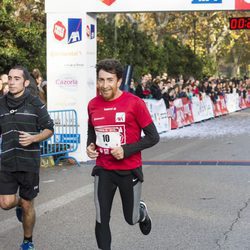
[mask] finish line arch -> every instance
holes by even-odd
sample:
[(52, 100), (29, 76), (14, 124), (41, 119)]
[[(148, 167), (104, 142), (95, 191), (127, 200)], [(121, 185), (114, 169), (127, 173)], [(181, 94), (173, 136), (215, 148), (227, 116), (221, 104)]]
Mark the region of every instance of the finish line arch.
[[(212, 11), (235, 10), (250, 10), (250, 0), (166, 0), (155, 0), (152, 5), (152, 0), (73, 0), (69, 1), (53, 0), (45, 0), (45, 11), (47, 15), (47, 52), (48, 110), (55, 110), (76, 109), (78, 116), (80, 138), (80, 145), (78, 150), (74, 155), (80, 161), (87, 161), (88, 159), (85, 150), (87, 135), (87, 107), (88, 101), (96, 95), (96, 79), (95, 66), (97, 58), (97, 24), (96, 19), (98, 13), (146, 12), (192, 11)], [(69, 123), (74, 121), (68, 121)]]

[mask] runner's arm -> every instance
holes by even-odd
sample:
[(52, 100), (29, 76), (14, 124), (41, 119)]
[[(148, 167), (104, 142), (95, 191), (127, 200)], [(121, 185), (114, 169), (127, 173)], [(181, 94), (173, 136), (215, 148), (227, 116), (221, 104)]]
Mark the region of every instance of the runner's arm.
[(94, 128), (92, 125), (88, 124), (87, 140), (87, 147), (92, 143), (96, 144), (94, 143), (96, 143), (96, 136)]
[(141, 138), (138, 142), (130, 144), (126, 144), (121, 146), (123, 148), (124, 152), (124, 158), (126, 158), (132, 155), (145, 149), (153, 146), (159, 142), (160, 138), (156, 128), (153, 122), (144, 128), (143, 129), (145, 136)]

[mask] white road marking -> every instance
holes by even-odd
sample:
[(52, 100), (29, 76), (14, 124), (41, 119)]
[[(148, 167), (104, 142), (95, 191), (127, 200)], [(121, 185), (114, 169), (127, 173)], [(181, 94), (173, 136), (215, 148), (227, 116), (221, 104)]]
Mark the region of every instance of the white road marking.
[[(93, 183), (80, 188), (75, 190), (71, 192), (57, 198), (49, 201), (45, 203), (39, 205), (35, 207), (36, 211), (36, 217), (40, 217), (46, 213), (54, 211), (54, 210), (59, 208), (74, 201), (75, 200), (87, 195), (93, 192), (94, 188)], [(4, 233), (17, 227), (20, 223), (18, 222), (16, 217), (15, 216), (0, 222), (0, 234)]]

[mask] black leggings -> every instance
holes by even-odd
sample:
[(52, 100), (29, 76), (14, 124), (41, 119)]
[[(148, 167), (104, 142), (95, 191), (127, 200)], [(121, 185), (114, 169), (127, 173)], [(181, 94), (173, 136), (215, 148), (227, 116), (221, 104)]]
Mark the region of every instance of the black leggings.
[(142, 183), (134, 174), (122, 175), (119, 174), (114, 171), (99, 170), (95, 177), (94, 193), (96, 212), (96, 224), (95, 231), (98, 248), (104, 250), (111, 250), (111, 233), (109, 224), (110, 220), (110, 215), (113, 199), (118, 186), (119, 190), (122, 202), (124, 216), (127, 223), (133, 225), (137, 223), (140, 219), (140, 207), (141, 189)]

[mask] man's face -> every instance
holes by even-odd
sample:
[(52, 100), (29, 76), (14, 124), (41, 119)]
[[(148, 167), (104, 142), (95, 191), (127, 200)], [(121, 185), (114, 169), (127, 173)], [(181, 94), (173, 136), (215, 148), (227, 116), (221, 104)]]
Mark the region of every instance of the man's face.
[(122, 79), (118, 79), (116, 75), (105, 71), (104, 70), (100, 70), (98, 74), (97, 81), (97, 86), (100, 93), (106, 101), (111, 101), (115, 99), (120, 96), (121, 92), (121, 91), (119, 88), (121, 84)]
[(12, 69), (9, 71), (8, 80), (9, 92), (15, 96), (13, 97), (18, 97), (22, 95), (24, 92), (25, 88), (28, 84), (28, 81), (24, 79), (23, 75), (23, 71), (18, 69)]

